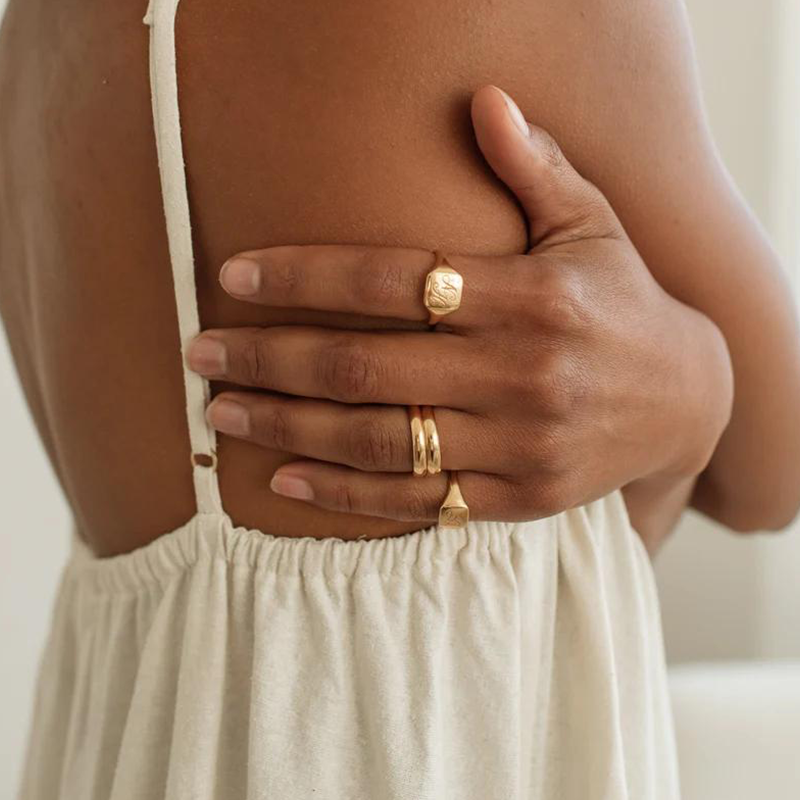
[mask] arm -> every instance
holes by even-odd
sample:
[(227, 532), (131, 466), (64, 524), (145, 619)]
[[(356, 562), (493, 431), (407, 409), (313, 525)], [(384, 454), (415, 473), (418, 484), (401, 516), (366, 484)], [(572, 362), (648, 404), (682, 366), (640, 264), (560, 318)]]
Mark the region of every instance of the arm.
[[(706, 317), (666, 294), (649, 273), (603, 195), (571, 168), (553, 139), (525, 121), (511, 99), (489, 86), (474, 95), (472, 113), (478, 142), (487, 162), (518, 199), (528, 221), (532, 248), (526, 257), (449, 256), (449, 264), (463, 280), (465, 298), (444, 316), (445, 328), (413, 332), (338, 331), (316, 326), (209, 330), (200, 335), (189, 352), (189, 365), (208, 377), (281, 393), (278, 397), (249, 392), (224, 392), (208, 408), (208, 418), (219, 430), (268, 447), (279, 441), (307, 459), (278, 468), (270, 484), (274, 492), (325, 509), (403, 520), (434, 520), (445, 489), (440, 470), (458, 470), (472, 519), (531, 520), (582, 505), (633, 481), (662, 489), (649, 505), (643, 537), (651, 548), (665, 524), (664, 506), (673, 506), (668, 487), (686, 485), (704, 468), (729, 417), (731, 395), (730, 364), (723, 336)], [(232, 296), (255, 305), (345, 313), (417, 323), (428, 317), (421, 300), (432, 257), (425, 249), (335, 246), (283, 246), (241, 254), (224, 265), (220, 279)], [(446, 445), (426, 444), (434, 468), (422, 482), (410, 474), (411, 455), (405, 407), (428, 404)], [(413, 472), (429, 472), (422, 457)]]
[[(690, 493), (693, 506), (735, 530), (778, 529), (791, 522), (800, 503), (800, 349), (791, 294), (772, 249), (725, 172), (709, 134), (703, 114), (687, 22), (678, 0), (602, 0), (567, 2), (559, 29), (569, 46), (536, 50), (529, 59), (525, 77), (512, 84), (524, 110), (555, 135), (581, 171), (605, 192), (655, 278), (674, 297), (709, 316), (724, 333), (731, 355), (736, 390), (732, 418), (709, 464), (696, 483), (660, 483), (628, 487), (627, 500), (646, 514), (672, 516)], [(541, 94), (557, 74), (568, 102), (542, 105)], [(652, 503), (658, 496), (664, 504), (659, 513)]]
[[(776, 526), (794, 513), (798, 491), (797, 467), (787, 462), (799, 434), (786, 413), (799, 395), (793, 316), (783, 295), (771, 252), (723, 174), (704, 124), (693, 72), (687, 67), (688, 37), (674, 2), (549, 1), (508, 3), (498, 8), (460, 2), (427, 3), (410, 19), (403, 4), (370, 5), (351, 0), (336, 7), (309, 2), (292, 7), (297, 19), (260, 20), (260, 15), (278, 13), (270, 6), (233, 10), (224, 23), (192, 5), (191, 59), (183, 59), (185, 137), (206, 287), (215, 287), (220, 265), (229, 254), (251, 247), (290, 242), (336, 242), (434, 247), (471, 254), (519, 251), (518, 227), (500, 185), (490, 181), (468, 144), (468, 120), (461, 114), (464, 99), (488, 77), (513, 91), (530, 119), (551, 131), (580, 171), (606, 194), (660, 285), (685, 306), (672, 314), (671, 338), (692, 345), (707, 337), (692, 337), (692, 325), (702, 326), (700, 310), (722, 328), (731, 349), (739, 395), (727, 439), (698, 484), (719, 486), (708, 513), (737, 528)], [(692, 465), (629, 476), (628, 500), (639, 519), (661, 529), (678, 515), (691, 487), (698, 454), (692, 447)], [(215, 327), (264, 324), (264, 313), (215, 298), (205, 322)], [(255, 451), (241, 449), (241, 470), (229, 479), (245, 500), (259, 491), (248, 475), (262, 457)], [(785, 373), (780, 389), (775, 385), (773, 364), (747, 349), (756, 329), (779, 357)], [(277, 28), (292, 33), (259, 48), (259, 31)], [(707, 402), (724, 408), (725, 386), (707, 388)], [(697, 376), (708, 359), (694, 351), (686, 369)], [(751, 443), (764, 443), (769, 456), (753, 467)], [(772, 416), (758, 408), (769, 398)], [(288, 317), (272, 310), (273, 323)]]

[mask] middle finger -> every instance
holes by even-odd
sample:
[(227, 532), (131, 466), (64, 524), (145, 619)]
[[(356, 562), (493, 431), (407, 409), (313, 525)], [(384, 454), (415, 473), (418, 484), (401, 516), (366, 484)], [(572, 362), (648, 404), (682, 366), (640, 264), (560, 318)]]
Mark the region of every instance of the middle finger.
[(427, 405), (474, 409), (486, 401), (493, 368), (492, 363), (476, 364), (476, 355), (463, 336), (442, 332), (354, 332), (307, 326), (276, 326), (268, 328), (243, 328), (210, 330), (199, 335), (190, 346), (187, 359), (189, 368), (208, 378), (300, 396), (334, 400), (346, 403), (387, 403), (403, 405)]

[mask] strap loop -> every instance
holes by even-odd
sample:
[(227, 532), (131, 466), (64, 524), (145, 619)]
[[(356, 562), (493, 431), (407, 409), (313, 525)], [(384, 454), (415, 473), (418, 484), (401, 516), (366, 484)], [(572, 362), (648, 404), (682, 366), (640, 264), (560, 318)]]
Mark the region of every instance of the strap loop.
[(198, 467), (202, 467), (209, 470), (216, 471), (218, 463), (216, 451), (212, 451), (211, 453), (192, 453), (190, 459), (193, 468)]

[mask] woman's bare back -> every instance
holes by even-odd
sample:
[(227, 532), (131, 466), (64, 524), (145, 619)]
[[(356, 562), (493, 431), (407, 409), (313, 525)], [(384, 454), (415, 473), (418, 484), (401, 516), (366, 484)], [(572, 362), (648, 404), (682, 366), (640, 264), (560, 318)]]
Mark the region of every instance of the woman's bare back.
[[(3, 108), (0, 261), (3, 314), (12, 348), (38, 425), (84, 537), (101, 555), (128, 551), (185, 522), (194, 511), (176, 319), (151, 116), (143, 4), (65, 0), (12, 0), (0, 48), (0, 104)], [(385, 326), (385, 322), (257, 309), (231, 300), (218, 286), (218, 271), (226, 258), (241, 249), (291, 243), (333, 242), (411, 245), (478, 253), (524, 250), (526, 227), (513, 202), (484, 168), (471, 137), (468, 108), (470, 92), (488, 76), (487, 64), (473, 49), (474, 19), (440, 7), (441, 20), (415, 20), (400, 1), (376, 14), (368, 3), (224, 4), (196, 0), (179, 8), (178, 57), (183, 131), (197, 263), (202, 327), (307, 322)], [(281, 535), (359, 537), (407, 532), (409, 525), (323, 512), (273, 495), (268, 486), (274, 468), (291, 457), (222, 436), (218, 447), (223, 504), (236, 523)], [(446, 41), (437, 33), (448, 23)]]
[[(605, 193), (654, 276), (671, 295), (709, 316), (724, 332), (734, 363), (736, 396), (731, 423), (722, 438), (694, 503), (724, 523), (743, 529), (782, 525), (793, 512), (799, 431), (793, 399), (799, 392), (795, 318), (774, 255), (721, 167), (704, 122), (685, 17), (679, 0), (555, 0), (382, 2), (307, 0), (291, 3), (183, 1), (177, 26), (180, 99), (203, 328), (316, 321), (328, 325), (380, 325), (371, 320), (283, 312), (238, 304), (217, 286), (220, 266), (242, 249), (305, 243), (398, 244), (480, 254), (522, 251), (526, 226), (511, 197), (486, 168), (473, 141), (467, 104), (474, 89), (490, 81), (510, 90), (529, 119), (553, 133), (571, 162)], [(150, 109), (144, 0), (106, 4), (96, 0), (11, 0), (0, 42), (0, 308), (31, 408), (84, 536), (101, 555), (128, 551), (185, 522), (194, 511), (176, 319)], [(235, 523), (286, 536), (384, 536), (406, 531), (407, 524), (328, 513), (275, 496), (267, 487), (274, 469), (292, 457), (222, 437), (219, 446), (222, 501)]]

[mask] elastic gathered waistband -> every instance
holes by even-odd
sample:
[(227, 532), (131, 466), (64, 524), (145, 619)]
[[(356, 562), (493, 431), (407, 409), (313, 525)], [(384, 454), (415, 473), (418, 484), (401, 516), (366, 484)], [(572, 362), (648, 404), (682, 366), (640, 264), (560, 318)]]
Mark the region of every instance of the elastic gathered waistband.
[[(222, 560), (233, 566), (246, 566), (256, 571), (291, 576), (323, 573), (332, 578), (363, 573), (392, 574), (405, 567), (435, 569), (469, 553), (479, 560), (509, 557), (512, 535), (521, 523), (477, 522), (460, 529), (445, 529), (433, 526), (404, 535), (377, 539), (355, 540), (277, 537), (254, 530), (234, 526), (228, 516), (219, 514), (197, 514), (183, 526), (130, 553), (106, 558), (95, 557), (76, 534), (73, 543), (73, 552), (67, 570), (69, 576), (101, 591), (130, 591), (146, 585), (163, 583), (202, 560)], [(558, 518), (525, 523), (525, 527), (551, 527)]]

